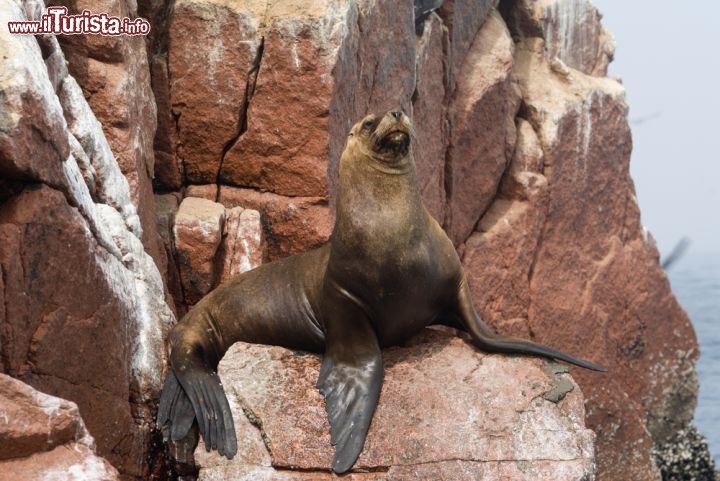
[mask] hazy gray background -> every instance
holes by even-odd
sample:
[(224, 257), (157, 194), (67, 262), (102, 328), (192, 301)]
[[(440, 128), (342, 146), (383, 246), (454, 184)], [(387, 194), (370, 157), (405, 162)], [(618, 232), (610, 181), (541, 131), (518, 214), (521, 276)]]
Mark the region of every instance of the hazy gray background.
[(616, 44), (615, 59), (610, 67), (610, 75), (622, 78), (627, 91), (634, 144), (630, 170), (635, 183), (645, 227), (649, 229), (657, 241), (661, 254), (667, 254), (681, 237), (686, 236), (692, 241), (687, 254), (720, 257), (720, 80), (720, 2), (711, 0), (681, 3), (662, 0), (593, 0), (604, 15), (603, 24), (614, 33)]

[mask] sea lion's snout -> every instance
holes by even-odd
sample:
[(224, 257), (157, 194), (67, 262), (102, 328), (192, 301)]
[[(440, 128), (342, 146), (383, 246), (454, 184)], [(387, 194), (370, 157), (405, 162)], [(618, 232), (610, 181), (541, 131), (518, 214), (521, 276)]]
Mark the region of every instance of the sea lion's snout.
[(401, 111), (388, 111), (381, 119), (375, 129), (374, 135), (376, 152), (395, 159), (402, 158), (408, 154), (410, 143), (411, 124), (409, 118)]

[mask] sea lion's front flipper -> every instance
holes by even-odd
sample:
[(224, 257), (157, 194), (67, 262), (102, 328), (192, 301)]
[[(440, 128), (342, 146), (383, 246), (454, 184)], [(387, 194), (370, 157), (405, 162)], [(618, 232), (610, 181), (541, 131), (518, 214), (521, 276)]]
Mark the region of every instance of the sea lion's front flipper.
[(460, 285), (454, 313), (468, 331), (477, 347), (485, 351), (510, 353), (531, 354), (553, 359), (558, 359), (591, 370), (603, 372), (608, 371), (605, 367), (576, 357), (558, 350), (527, 340), (501, 336), (492, 331), (483, 321), (474, 308), (467, 280), (463, 278)]
[(336, 448), (332, 469), (337, 473), (346, 472), (353, 466), (363, 447), (368, 429), (377, 404), (382, 382), (382, 357), (375, 333), (367, 319), (356, 306), (348, 306), (340, 311), (334, 310), (332, 319), (327, 326), (326, 349), (317, 385), (326, 400), (326, 407), (331, 430), (331, 442)]

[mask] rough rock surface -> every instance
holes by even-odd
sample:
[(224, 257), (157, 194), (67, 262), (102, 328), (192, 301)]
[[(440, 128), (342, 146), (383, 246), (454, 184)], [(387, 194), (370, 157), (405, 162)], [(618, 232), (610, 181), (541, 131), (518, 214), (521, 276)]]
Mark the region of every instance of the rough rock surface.
[[(217, 0), (62, 2), (73, 12), (84, 8), (124, 16), (146, 15), (153, 23), (150, 37), (64, 36), (29, 37), (0, 34), (0, 339), (2, 370), (48, 392), (76, 401), (101, 454), (128, 476), (146, 477), (153, 435), (149, 424), (164, 365), (162, 339), (173, 313), (163, 300), (161, 279), (142, 247), (153, 256), (181, 313), (186, 308), (173, 229), (175, 211), (184, 197), (199, 197), (224, 205), (223, 239), (211, 255), (215, 282), (238, 269), (322, 245), (331, 233), (338, 161), (349, 126), (366, 113), (400, 107), (414, 118), (414, 147), (423, 197), (431, 212), (448, 231), (461, 252), (479, 311), (498, 331), (533, 338), (609, 365), (612, 374), (574, 373), (588, 401), (587, 422), (597, 433), (598, 479), (657, 480), (667, 463), (656, 461), (651, 451), (665, 452), (679, 432), (689, 432), (696, 395), (695, 361), (698, 349), (690, 323), (672, 295), (650, 235), (643, 232), (628, 170), (631, 143), (623, 86), (605, 77), (614, 46), (590, 0), (449, 0), (425, 20), (422, 37), (415, 37), (411, 0), (224, 1)], [(39, 17), (43, 1), (0, 2), (3, 20)], [(433, 466), (445, 473), (467, 469), (454, 461)], [(156, 189), (169, 197), (152, 199), (149, 183), (154, 174)]]
[[(171, 242), (174, 249), (182, 291), (178, 297), (184, 305), (194, 305), (221, 282), (260, 265), (263, 259), (265, 251), (260, 214), (257, 210), (237, 207), (226, 209), (223, 205), (204, 198), (194, 197), (186, 197), (179, 206), (173, 204), (174, 196), (168, 195), (162, 200), (164, 209), (157, 212), (157, 223), (165, 230), (171, 230)], [(171, 220), (169, 214), (168, 210), (173, 213)]]
[[(150, 69), (146, 51), (145, 37), (139, 36), (62, 35), (57, 37), (68, 63), (67, 67), (71, 75), (77, 80), (94, 114), (100, 122), (109, 145), (121, 170), (129, 184), (131, 201), (136, 208), (143, 227), (143, 244), (150, 255), (159, 263), (162, 252), (154, 225), (154, 199), (152, 187), (155, 166), (153, 144), (157, 119), (155, 102), (150, 82)], [(68, 14), (78, 14), (87, 9), (95, 13), (103, 12), (120, 18), (137, 16), (137, 2), (130, 0), (57, 0), (49, 3), (68, 7)]]
[(573, 68), (589, 75), (606, 76), (609, 63), (613, 60), (615, 47), (612, 34), (602, 26), (601, 20), (602, 16), (591, 0), (520, 0), (512, 4), (505, 2), (499, 6), (515, 36), (522, 38), (540, 37), (544, 39), (548, 58), (552, 60), (556, 59)]
[[(127, 475), (142, 477), (148, 472), (147, 460), (152, 434), (151, 424), (165, 363), (163, 339), (175, 316), (165, 302), (162, 276), (141, 242), (143, 230), (128, 182), (120, 168), (99, 123), (74, 78), (69, 73), (55, 36), (12, 36), (3, 28), (0, 32), (0, 162), (3, 189), (0, 206), (0, 361), (3, 371), (45, 392), (76, 402), (98, 447), (98, 452)], [(41, 2), (24, 2), (22, 10), (16, 2), (1, 2), (0, 15), (4, 21), (37, 18), (44, 8)]]
[(499, 14), (493, 11), (476, 36), (467, 54), (457, 79), (457, 87), (449, 105), (450, 144), (447, 153), (447, 177), (445, 181), (448, 191), (448, 211), (445, 222), (446, 231), (456, 245), (461, 243), (473, 232), (475, 225), (495, 196), (499, 183), (515, 144), (515, 132), (514, 119), (520, 99), (512, 77), (514, 46), (508, 30)]
[[(624, 90), (614, 79), (592, 77), (572, 69), (560, 69), (549, 59), (540, 39), (523, 41), (516, 53), (516, 70), (522, 90), (526, 116), (542, 146), (542, 177), (530, 170), (526, 179), (540, 191), (527, 202), (503, 198), (484, 222), (487, 231), (468, 241), (464, 262), (471, 274), (476, 304), (487, 321), (499, 326), (499, 318), (519, 325), (539, 341), (579, 352), (608, 366), (612, 375), (599, 377), (584, 371), (576, 374), (588, 400), (588, 423), (598, 434), (598, 479), (658, 479), (659, 473), (650, 455), (653, 444), (664, 442), (667, 436), (691, 422), (697, 386), (693, 365), (698, 353), (695, 337), (687, 316), (672, 296), (654, 246), (640, 224), (639, 212), (628, 170), (631, 147)], [(480, 268), (491, 264), (494, 274)]]
[[(405, 480), (502, 478), (579, 480), (592, 478), (594, 433), (583, 426), (584, 412), (582, 393), (564, 368), (535, 359), (483, 354), (452, 333), (427, 330), (405, 346), (384, 351), (385, 378), (378, 406), (363, 451), (354, 469), (370, 473), (352, 475), (352, 479), (390, 479)], [(219, 371), (233, 410), (240, 450), (231, 462), (214, 453), (207, 454), (201, 443), (196, 452), (201, 480), (240, 479), (329, 479), (335, 478), (328, 471), (333, 455), (323, 398), (315, 386), (320, 365), (320, 357), (279, 348), (237, 343), (220, 363)]]
[(434, 13), (426, 20), (423, 37), (419, 38), (416, 56), (417, 81), (413, 104), (413, 126), (415, 133), (412, 145), (418, 176), (421, 181), (422, 198), (430, 214), (442, 225), (445, 218), (446, 208), (445, 177), (445, 154), (449, 140), (446, 112), (445, 96), (449, 89), (448, 80), (449, 67), (445, 57), (445, 51), (449, 45), (448, 32), (441, 19)]
[(221, 254), (223, 259), (223, 264), (219, 281), (222, 282), (242, 273), (250, 270), (262, 264), (264, 249), (260, 213), (255, 210), (238, 207), (227, 210), (227, 215), (224, 232), (224, 237)]
[(314, 197), (297, 197), (291, 198), (267, 192), (258, 192), (254, 190), (222, 186), (220, 190), (219, 201), (229, 208), (241, 206), (259, 211), (264, 220), (263, 224), (268, 246), (268, 258), (272, 260), (305, 251), (319, 246), (328, 241), (333, 225), (333, 221), (326, 199)]
[(178, 318), (185, 313), (184, 308), (185, 303), (180, 278), (179, 265), (176, 261), (177, 255), (173, 230), (176, 216), (181, 198), (179, 194), (174, 193), (170, 194), (160, 194), (155, 196), (155, 220), (156, 230), (161, 240), (162, 246), (165, 252), (165, 258), (166, 262), (157, 266), (165, 273), (166, 286), (174, 302), (172, 307), (175, 307), (176, 317)]
[[(176, 119), (177, 156), (182, 164), (182, 169), (188, 181), (194, 183), (216, 183), (227, 148), (238, 136), (245, 121), (243, 113), (247, 99), (248, 76), (253, 67), (261, 45), (257, 38), (257, 26), (254, 15), (238, 4), (236, 9), (226, 2), (203, 2), (181, 0), (176, 2), (168, 31), (169, 54), (167, 65), (170, 89), (169, 94), (172, 112)], [(205, 54), (198, 55), (197, 49), (188, 45), (206, 45), (209, 51)], [(250, 2), (248, 10), (265, 2)], [(213, 95), (207, 95), (207, 89), (212, 91)]]
[(75, 403), (39, 392), (26, 384), (0, 373), (0, 479), (76, 481), (118, 481), (118, 471), (106, 461), (95, 454), (95, 442), (86, 429)]
[(222, 239), (223, 230), (225, 219), (225, 210), (223, 206), (209, 200), (187, 196), (180, 205), (176, 215), (173, 230), (174, 237), (180, 269), (180, 276), (186, 301), (191, 305), (198, 301), (214, 287), (217, 275), (214, 260)]
[[(239, 119), (237, 137), (208, 136), (216, 154), (207, 171), (220, 170), (221, 176), (188, 183), (219, 184), (188, 187), (187, 191), (225, 205), (258, 210), (270, 260), (322, 245), (331, 233), (338, 160), (349, 125), (368, 112), (400, 107), (413, 116), (416, 132), (413, 145), (424, 201), (461, 251), (478, 310), (498, 331), (535, 339), (609, 365), (612, 375), (575, 374), (588, 399), (588, 423), (598, 434), (598, 479), (658, 479), (660, 472), (650, 453), (690, 423), (696, 394), (695, 361), (698, 349), (689, 321), (673, 297), (650, 236), (643, 231), (628, 169), (631, 142), (623, 87), (605, 74), (614, 49), (610, 34), (602, 27), (600, 13), (589, 0), (552, 0), (492, 1), (448, 0), (425, 21), (422, 37), (414, 37), (410, 2), (362, 1), (283, 3), (261, 1), (238, 5), (229, 2), (192, 0), (176, 15), (185, 17), (190, 8), (207, 15), (200, 30), (213, 54), (192, 57), (197, 64), (182, 81), (211, 86), (214, 61), (237, 65), (232, 82), (248, 81), (240, 90), (246, 98), (236, 117), (234, 108), (210, 113)], [(233, 51), (211, 27), (229, 17), (242, 19), (248, 43)], [(172, 85), (173, 61), (193, 49), (179, 40), (167, 46)], [(239, 63), (231, 60), (244, 48), (257, 52)], [(191, 94), (218, 103), (227, 93), (202, 97), (202, 89)], [(183, 109), (171, 90), (169, 103)], [(222, 253), (216, 253), (215, 264), (222, 265)]]

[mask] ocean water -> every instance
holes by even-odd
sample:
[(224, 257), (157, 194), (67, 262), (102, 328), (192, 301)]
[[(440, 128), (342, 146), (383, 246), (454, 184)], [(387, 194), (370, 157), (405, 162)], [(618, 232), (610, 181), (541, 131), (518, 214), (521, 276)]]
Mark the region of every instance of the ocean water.
[(696, 330), (701, 352), (697, 366), (700, 382), (698, 406), (695, 415), (695, 423), (698, 428), (708, 439), (710, 451), (715, 460), (716, 468), (720, 468), (720, 253), (699, 255), (689, 252), (669, 267), (668, 273), (675, 295), (688, 314)]

